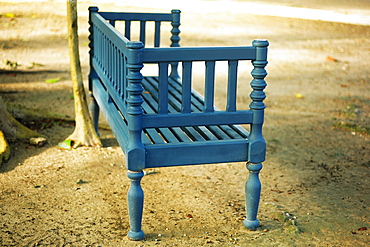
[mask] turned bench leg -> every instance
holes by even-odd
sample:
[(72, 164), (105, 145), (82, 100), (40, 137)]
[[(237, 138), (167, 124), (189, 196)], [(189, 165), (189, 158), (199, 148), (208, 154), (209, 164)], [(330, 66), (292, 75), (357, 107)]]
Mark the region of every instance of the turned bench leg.
[(130, 229), (128, 233), (128, 237), (133, 240), (142, 240), (144, 237), (144, 233), (141, 228), (143, 210), (144, 198), (144, 193), (141, 187), (140, 182), (144, 175), (143, 171), (132, 171), (128, 170), (127, 175), (130, 180), (130, 187), (128, 191), (128, 209), (130, 221)]
[(246, 228), (250, 230), (256, 230), (259, 225), (259, 221), (257, 219), (258, 208), (260, 199), (261, 185), (260, 181), (258, 176), (260, 171), (262, 168), (262, 164), (255, 164), (249, 163), (248, 165), (247, 163), (247, 168), (250, 172), (248, 180), (246, 183), (246, 188), (245, 186), (246, 194), (246, 218), (243, 223)]
[(99, 136), (100, 136), (98, 131), (99, 125), (98, 127), (99, 121), (99, 116), (100, 110), (99, 106), (92, 93), (90, 93), (91, 101), (90, 105), (89, 106), (89, 110), (92, 118), (92, 122), (96, 132), (98, 135)]

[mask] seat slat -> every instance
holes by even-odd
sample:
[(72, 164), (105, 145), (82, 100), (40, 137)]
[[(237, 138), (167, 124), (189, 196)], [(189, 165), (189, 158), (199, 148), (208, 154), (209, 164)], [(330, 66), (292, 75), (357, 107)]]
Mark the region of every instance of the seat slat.
[(173, 132), (173, 134), (177, 136), (178, 140), (181, 142), (192, 142), (192, 141), (185, 133), (180, 127), (174, 127), (169, 129)]
[(159, 128), (158, 131), (165, 139), (167, 143), (172, 143), (179, 142), (179, 139), (178, 141), (177, 136), (172, 133), (169, 128)]
[(206, 140), (220, 140), (205, 126), (194, 126), (194, 129), (197, 130), (200, 135)]
[(207, 127), (213, 134), (215, 136), (219, 139), (221, 140), (225, 140), (232, 139), (229, 135), (224, 132), (220, 126), (207, 126)]
[(144, 131), (149, 137), (153, 143), (154, 144), (161, 144), (165, 143), (162, 137), (159, 135), (157, 130), (156, 129), (148, 128), (149, 129), (145, 129)]
[(196, 132), (196, 129), (192, 127), (181, 127), (181, 128), (192, 140), (193, 141), (206, 141), (206, 140), (202, 135), (201, 136), (197, 130)]

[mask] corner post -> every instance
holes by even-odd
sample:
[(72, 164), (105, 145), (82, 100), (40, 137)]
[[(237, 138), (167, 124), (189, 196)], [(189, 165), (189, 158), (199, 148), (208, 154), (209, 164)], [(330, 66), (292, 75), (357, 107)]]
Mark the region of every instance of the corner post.
[(252, 112), (253, 116), (253, 120), (251, 125), (250, 136), (248, 137), (249, 141), (249, 146), (248, 159), (250, 163), (262, 163), (265, 159), (265, 148), (266, 144), (264, 139), (262, 135), (262, 127), (264, 120), (264, 113), (265, 105), (263, 101), (266, 97), (264, 90), (267, 85), (264, 79), (267, 75), (265, 68), (267, 64), (267, 48), (268, 44), (269, 44), (267, 40), (254, 40), (252, 44), (256, 49), (256, 59), (252, 61), (254, 68), (251, 73), (253, 77), (251, 84), (252, 90), (250, 97), (252, 101), (249, 107)]
[(141, 95), (143, 91), (142, 82), (143, 77), (140, 71), (143, 67), (142, 54), (144, 46), (142, 42), (136, 41), (132, 41), (125, 46), (128, 48), (127, 57), (127, 62), (126, 66), (128, 70), (126, 78), (127, 78), (127, 86), (126, 91), (128, 92), (128, 96), (126, 100), (127, 106), (128, 137), (128, 143), (126, 155), (126, 165), (128, 170), (138, 171), (145, 168), (145, 152), (141, 137), (142, 131), (142, 119), (143, 111), (142, 107), (143, 99)]
[(267, 85), (264, 79), (267, 74), (265, 67), (267, 64), (267, 52), (268, 40), (254, 40), (252, 43), (256, 50), (256, 59), (252, 61), (254, 68), (251, 73), (253, 77), (251, 84), (252, 90), (250, 97), (252, 101), (250, 105), (250, 109), (253, 115), (253, 120), (251, 126), (250, 134), (248, 138), (249, 142), (248, 159), (247, 169), (249, 170), (250, 174), (245, 186), (246, 196), (246, 218), (243, 223), (246, 228), (252, 230), (256, 230), (259, 225), (257, 218), (261, 189), (261, 185), (258, 174), (262, 168), (262, 163), (265, 159), (266, 147), (266, 143), (262, 134), (262, 127), (264, 120), (264, 113), (265, 105), (263, 101), (266, 97), (264, 90)]
[(97, 75), (94, 69), (93, 70), (92, 62), (94, 54), (94, 29), (92, 19), (92, 13), (97, 13), (99, 8), (95, 7), (89, 7), (89, 22), (88, 20), (89, 26), (89, 37), (88, 35), (89, 42), (89, 51), (90, 71), (88, 76), (89, 88), (89, 93), (91, 101), (90, 100), (89, 110), (92, 118), (92, 122), (94, 126), (95, 130), (99, 137), (98, 125), (100, 109), (93, 95), (93, 79), (98, 77), (97, 76)]
[[(171, 11), (172, 15), (172, 23), (171, 21), (172, 29), (171, 31), (172, 35), (170, 39), (171, 39), (171, 43), (170, 47), (180, 47), (180, 43), (179, 45), (180, 39), (179, 35), (180, 33), (180, 28), (179, 30), (180, 22), (180, 15), (181, 11), (179, 10), (173, 10)], [(170, 77), (175, 79), (179, 79), (180, 77), (178, 73), (178, 62), (174, 62), (172, 63), (171, 64), (171, 70)]]
[(142, 42), (136, 41), (127, 43), (126, 47), (128, 48), (127, 57), (127, 64), (126, 66), (128, 70), (127, 77), (127, 88), (128, 96), (126, 100), (127, 106), (128, 138), (128, 144), (126, 148), (126, 165), (128, 170), (127, 175), (130, 180), (130, 188), (128, 192), (128, 206), (130, 221), (130, 229), (128, 233), (128, 237), (133, 240), (142, 240), (144, 237), (144, 233), (141, 229), (142, 218), (144, 198), (144, 193), (141, 187), (140, 182), (145, 173), (141, 170), (145, 168), (145, 150), (141, 140), (142, 128), (142, 120), (143, 110), (141, 106), (143, 102), (141, 95), (143, 91), (142, 82), (143, 77), (140, 71), (143, 67), (142, 54), (144, 46)]

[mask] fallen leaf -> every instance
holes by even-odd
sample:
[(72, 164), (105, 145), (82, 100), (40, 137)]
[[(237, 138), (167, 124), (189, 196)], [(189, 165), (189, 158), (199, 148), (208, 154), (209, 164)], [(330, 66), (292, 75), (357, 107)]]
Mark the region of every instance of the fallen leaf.
[(76, 184), (84, 184), (89, 182), (86, 181), (81, 180), (83, 179), (78, 179), (76, 182)]
[(61, 78), (59, 77), (58, 78), (48, 79), (44, 81), (47, 83), (54, 83), (58, 82)]
[(327, 56), (326, 59), (327, 61), (334, 62), (338, 62), (338, 60), (330, 56)]
[(14, 18), (15, 16), (15, 15), (11, 13), (8, 13), (4, 15), (5, 17), (10, 18)]
[(78, 141), (76, 142), (72, 140), (65, 140), (62, 142), (58, 143), (58, 145), (57, 145), (60, 149), (69, 150), (75, 149), (81, 145), (81, 142)]

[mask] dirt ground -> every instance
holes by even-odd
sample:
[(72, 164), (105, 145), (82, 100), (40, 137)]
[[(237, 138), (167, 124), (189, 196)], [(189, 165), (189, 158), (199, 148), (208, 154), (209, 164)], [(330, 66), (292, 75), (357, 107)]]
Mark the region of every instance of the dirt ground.
[[(370, 26), (359, 26), (336, 23), (228, 13), (212, 13), (208, 14), (182, 13), (181, 46), (218, 45), (249, 45), (254, 38), (266, 38), (270, 41), (267, 86), (265, 137), (268, 144), (267, 159), (260, 174), (263, 186), (259, 214), (261, 225), (257, 231), (247, 231), (242, 225), (245, 209), (244, 185), (249, 174), (243, 163), (154, 169), (156, 173), (144, 177), (142, 183), (145, 194), (143, 229), (146, 234), (145, 240), (137, 242), (128, 240), (126, 236), (129, 227), (127, 214), (126, 195), (129, 184), (124, 166), (124, 157), (110, 130), (101, 129), (102, 148), (82, 147), (72, 151), (59, 150), (56, 145), (74, 131), (72, 123), (55, 121), (33, 127), (48, 138), (48, 145), (38, 148), (20, 142), (12, 143), (12, 158), (0, 168), (0, 246), (292, 246), (366, 246), (370, 241), (370, 185), (370, 139), (369, 135), (370, 117)], [(39, 3), (0, 3), (0, 95), (4, 101), (54, 112), (70, 117), (74, 116), (65, 21), (66, 3), (55, 1)], [(85, 81), (88, 73), (87, 38), (87, 2), (79, 3), (81, 55)], [(107, 4), (98, 4), (101, 10), (157, 11), (153, 9), (122, 8)], [(248, 105), (248, 91), (245, 85), (246, 94), (239, 97), (240, 104)], [(19, 63), (12, 67), (6, 64), (6, 60)]]

